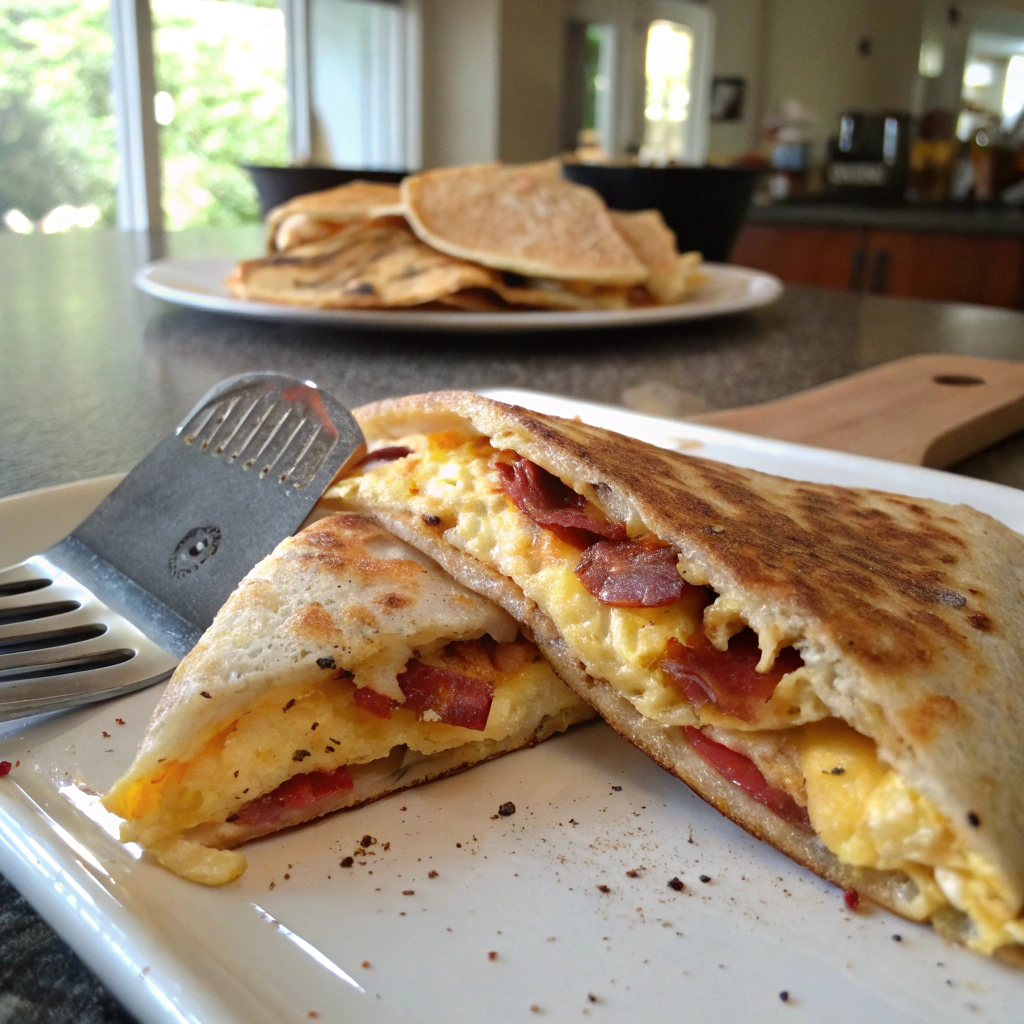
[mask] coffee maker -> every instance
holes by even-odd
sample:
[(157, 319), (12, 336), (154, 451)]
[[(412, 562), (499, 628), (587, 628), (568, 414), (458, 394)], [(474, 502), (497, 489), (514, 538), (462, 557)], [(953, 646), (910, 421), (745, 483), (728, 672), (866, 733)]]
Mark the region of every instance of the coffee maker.
[(837, 198), (895, 200), (902, 199), (906, 188), (909, 162), (911, 117), (900, 113), (870, 114), (851, 112), (841, 115), (839, 135), (829, 140), (825, 179), (826, 189)]

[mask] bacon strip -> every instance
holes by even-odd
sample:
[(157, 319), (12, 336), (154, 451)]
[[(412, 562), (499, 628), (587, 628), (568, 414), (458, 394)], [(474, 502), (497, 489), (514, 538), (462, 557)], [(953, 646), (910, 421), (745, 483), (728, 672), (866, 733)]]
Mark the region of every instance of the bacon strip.
[(496, 461), (494, 464), (502, 482), (502, 487), (516, 506), (538, 525), (554, 530), (565, 540), (578, 546), (587, 546), (600, 536), (614, 540), (624, 539), (626, 535), (624, 526), (608, 520), (600, 510), (553, 475), (530, 461), (517, 456), (512, 462)]
[(760, 656), (756, 635), (751, 629), (745, 629), (730, 639), (727, 652), (718, 652), (701, 629), (687, 638), (687, 647), (674, 638), (669, 639), (665, 652), (656, 665), (686, 696), (696, 712), (709, 702), (722, 712), (749, 722), (756, 718), (758, 706), (771, 699), (777, 685), (783, 676), (804, 664), (799, 653), (792, 648), (786, 648), (780, 652), (771, 668), (765, 673), (755, 672)]
[(788, 794), (771, 786), (757, 767), (748, 757), (710, 739), (694, 727), (684, 727), (684, 732), (694, 749), (705, 762), (725, 778), (742, 789), (755, 800), (769, 808), (782, 818), (808, 832), (813, 832), (807, 811), (793, 800)]
[(446, 669), (426, 665), (417, 660), (411, 660), (397, 680), (406, 698), (403, 707), (415, 711), (422, 721), (426, 712), (432, 712), (445, 724), (477, 730), (485, 730), (494, 691), (493, 683), (477, 679)]
[(373, 468), (377, 465), (397, 460), (411, 454), (412, 450), (404, 446), (386, 446), (370, 452), (357, 464), (356, 468), (361, 469)]
[(400, 706), (398, 702), (387, 696), (369, 687), (360, 687), (355, 690), (354, 701), (357, 706), (381, 718), (390, 719), (393, 710)]
[(661, 607), (678, 602), (692, 586), (681, 577), (676, 567), (678, 555), (673, 548), (662, 544), (654, 538), (627, 540), (600, 540), (585, 549), (574, 572), (588, 591), (604, 604), (621, 607)]
[(244, 805), (237, 814), (231, 816), (228, 821), (255, 828), (263, 828), (273, 824), (288, 811), (298, 810), (312, 805), (330, 794), (352, 789), (354, 784), (348, 766), (342, 766), (331, 772), (313, 772), (297, 775), (287, 780), (270, 793), (261, 796)]

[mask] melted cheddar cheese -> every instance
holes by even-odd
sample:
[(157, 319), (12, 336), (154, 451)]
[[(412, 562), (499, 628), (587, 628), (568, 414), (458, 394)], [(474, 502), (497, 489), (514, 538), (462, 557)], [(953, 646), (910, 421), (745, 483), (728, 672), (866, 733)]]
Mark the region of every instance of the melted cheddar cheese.
[(993, 868), (978, 854), (967, 852), (947, 819), (930, 800), (913, 790), (901, 775), (878, 760), (874, 742), (836, 718), (803, 726), (799, 731), (798, 745), (806, 786), (807, 809), (816, 834), (841, 861), (852, 865), (904, 872), (916, 882), (920, 894), (906, 912), (922, 920), (948, 904), (968, 915), (977, 930), (967, 945), (986, 954), (1005, 944), (1024, 941), (1024, 921), (1017, 920)]
[[(168, 762), (158, 776), (141, 779), (119, 798), (116, 813), (127, 819), (121, 839), (141, 842), (171, 871), (204, 884), (222, 884), (242, 874), (245, 858), (233, 851), (213, 850), (182, 835), (192, 828), (223, 821), (255, 797), (272, 791), (295, 774), (317, 771), (330, 772), (342, 765), (360, 766), (387, 758), (398, 747), (425, 757), (469, 744), (503, 740), (520, 732), (531, 732), (543, 719), (564, 714), (568, 705), (577, 711), (572, 720), (581, 721), (593, 712), (570, 692), (539, 654), (536, 660), (510, 671), (489, 673), (495, 689), (484, 731), (418, 719), (414, 712), (398, 707), (389, 718), (380, 717), (354, 704), (355, 685), (345, 680), (317, 680), (304, 687), (282, 689), (270, 695), (210, 739), (196, 757), (186, 762)], [(420, 659), (428, 664), (437, 659), (428, 654)]]

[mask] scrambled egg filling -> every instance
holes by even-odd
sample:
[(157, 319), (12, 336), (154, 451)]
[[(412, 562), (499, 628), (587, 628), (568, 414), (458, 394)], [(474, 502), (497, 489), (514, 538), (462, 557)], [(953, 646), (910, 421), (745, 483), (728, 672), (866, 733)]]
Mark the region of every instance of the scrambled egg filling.
[(829, 719), (799, 728), (797, 741), (806, 784), (807, 809), (816, 834), (841, 861), (852, 865), (905, 872), (918, 885), (919, 895), (906, 912), (922, 920), (949, 904), (966, 914), (977, 930), (967, 945), (986, 954), (1008, 943), (1024, 942), (1024, 921), (1015, 918), (997, 875), (984, 858), (966, 850), (947, 819), (930, 800), (914, 791), (900, 774), (879, 761), (874, 742), (838, 719)]
[(145, 846), (204, 823), (223, 821), (251, 799), (271, 791), (296, 774), (318, 771), (330, 772), (342, 765), (362, 765), (385, 757), (400, 745), (427, 756), (465, 744), (502, 739), (563, 710), (568, 703), (579, 702), (538, 654), (538, 659), (510, 673), (494, 673), (494, 694), (484, 731), (419, 720), (414, 712), (398, 707), (388, 719), (376, 715), (354, 704), (355, 685), (346, 680), (311, 681), (307, 686), (277, 690), (210, 739), (197, 757), (187, 762), (170, 762), (160, 776), (138, 781), (119, 802), (116, 812), (131, 822), (132, 836)]
[[(667, 725), (693, 724), (693, 711), (683, 695), (654, 667), (670, 637), (685, 638), (702, 625), (703, 601), (652, 609), (603, 606), (574, 576), (579, 551), (525, 517), (498, 486), (489, 465), (494, 452), (487, 439), (454, 432), (414, 436), (393, 443), (412, 449), (411, 455), (342, 480), (328, 495), (352, 507), (373, 507), (439, 517), (448, 543), (509, 577), (546, 612), (592, 676), (606, 680), (645, 716)], [(994, 870), (981, 856), (967, 851), (935, 804), (911, 789), (900, 774), (878, 762), (874, 743), (835, 718), (813, 721), (826, 713), (796, 671), (785, 677), (777, 690), (791, 708), (791, 724), (805, 783), (799, 794), (818, 836), (839, 859), (848, 864), (903, 872), (916, 882), (919, 894), (906, 913), (923, 920), (949, 905), (968, 915), (977, 930), (968, 945), (987, 954), (1007, 943), (1024, 942), (1024, 920), (1016, 920)], [(702, 710), (702, 722), (742, 728), (742, 724)], [(756, 731), (740, 743), (756, 740)]]
[(688, 600), (663, 608), (626, 608), (604, 605), (591, 595), (573, 573), (581, 552), (526, 517), (499, 488), (489, 461), (495, 453), (486, 438), (467, 439), (455, 432), (405, 438), (395, 443), (413, 449), (414, 454), (341, 481), (328, 495), (356, 508), (364, 504), (440, 517), (448, 543), (508, 576), (551, 617), (561, 634), (579, 655), (590, 675), (606, 680), (645, 716), (667, 724), (694, 724), (694, 713), (684, 694), (652, 667), (665, 651), (669, 638), (687, 636), (700, 628), (705, 600), (702, 592), (694, 588)]

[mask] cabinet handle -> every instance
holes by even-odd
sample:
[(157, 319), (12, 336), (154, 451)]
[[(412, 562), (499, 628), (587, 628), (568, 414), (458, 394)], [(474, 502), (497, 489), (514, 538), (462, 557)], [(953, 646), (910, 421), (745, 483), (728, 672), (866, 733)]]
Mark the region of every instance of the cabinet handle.
[(869, 291), (874, 294), (885, 294), (888, 288), (889, 252), (883, 249), (876, 251), (872, 268)]
[(865, 252), (861, 247), (853, 250), (851, 257), (849, 284), (849, 290), (856, 292), (860, 291), (862, 287), (865, 267)]

